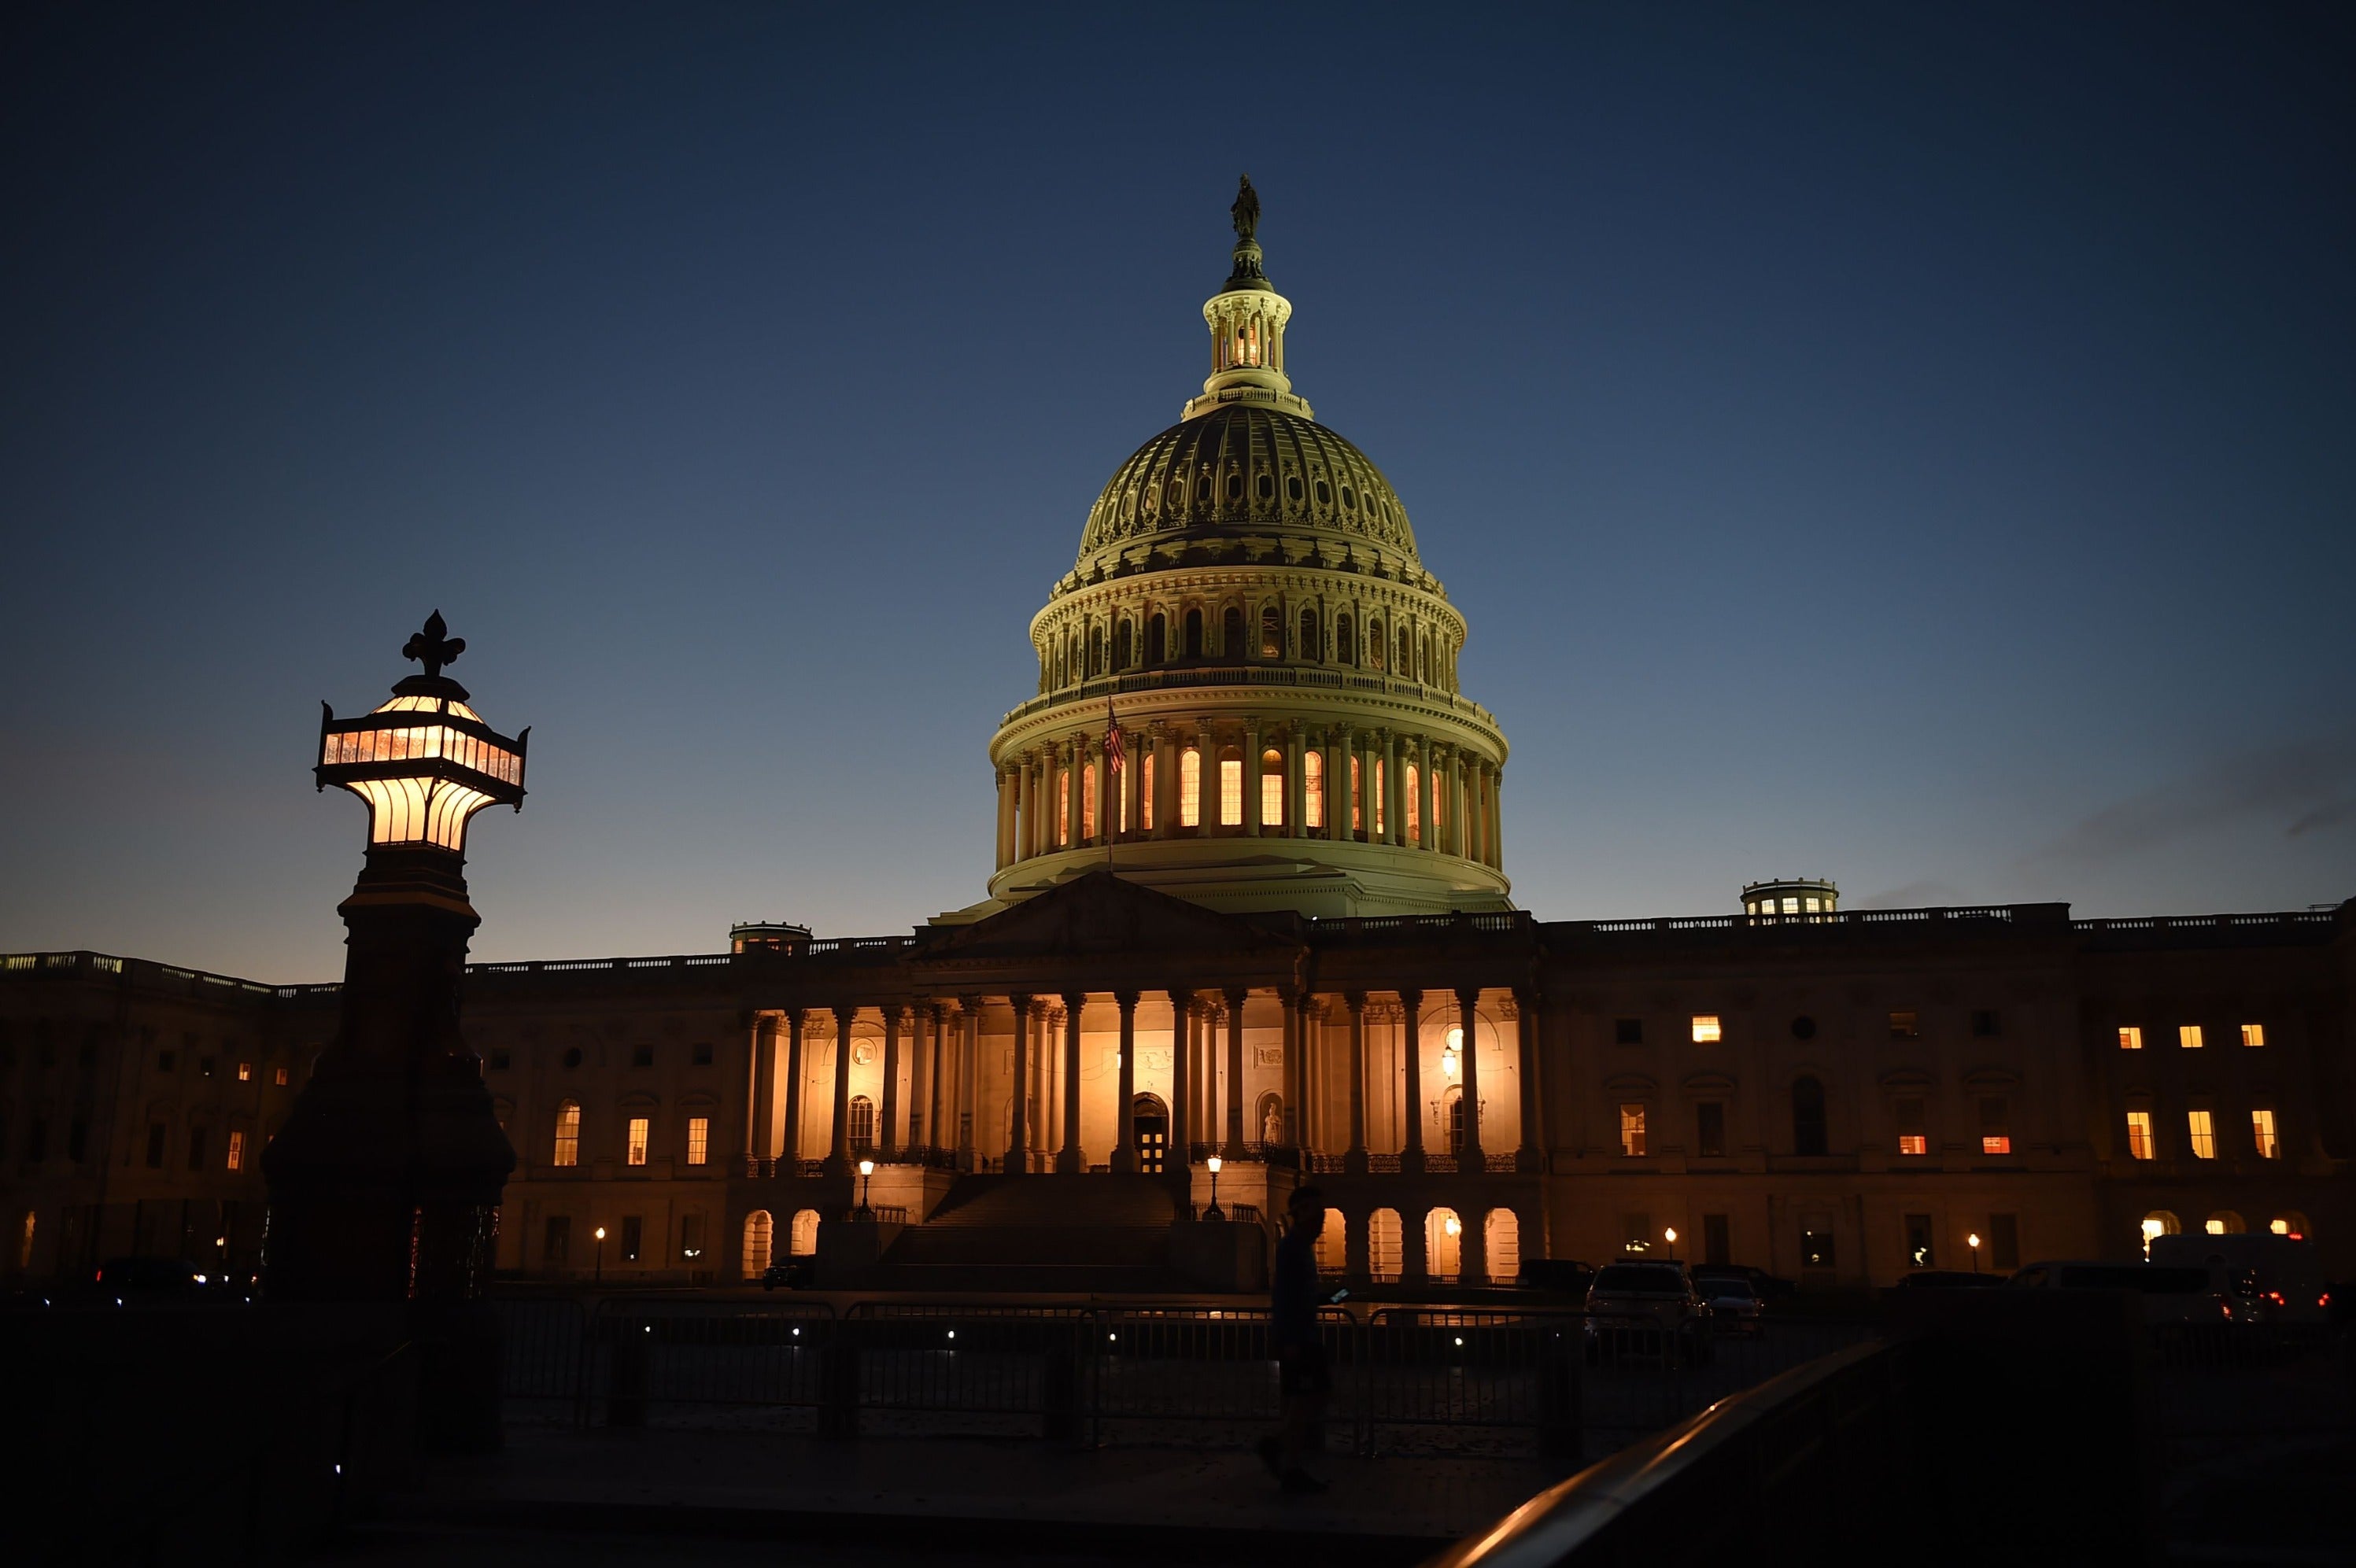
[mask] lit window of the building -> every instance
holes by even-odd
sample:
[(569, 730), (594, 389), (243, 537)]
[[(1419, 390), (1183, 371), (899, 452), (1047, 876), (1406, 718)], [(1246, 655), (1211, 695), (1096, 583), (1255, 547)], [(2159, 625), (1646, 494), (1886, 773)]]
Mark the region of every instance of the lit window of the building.
[(231, 1129), (228, 1135), (226, 1157), (226, 1168), (232, 1171), (241, 1170), (243, 1166), (246, 1135), (241, 1129)]
[(1324, 791), (1324, 759), (1321, 751), (1311, 749), (1303, 756), (1304, 826), (1311, 829), (1322, 829), (1325, 825), (1323, 795)]
[(1178, 826), (1188, 827), (1198, 827), (1200, 822), (1200, 784), (1201, 759), (1199, 750), (1189, 748), (1181, 753), (1180, 766)]
[(567, 1100), (561, 1103), (557, 1112), (552, 1163), (558, 1167), (577, 1167), (581, 1114), (580, 1105), (575, 1102)]
[(1977, 1104), (1982, 1129), (1981, 1143), (1983, 1155), (2010, 1155), (2011, 1142), (2008, 1133), (2008, 1103), (2003, 1097), (1982, 1097)]
[(2215, 1140), (2212, 1113), (2204, 1109), (2195, 1109), (2187, 1113), (2191, 1152), (2196, 1158), (2206, 1160), (2215, 1157)]
[(2136, 1160), (2149, 1160), (2155, 1157), (2151, 1114), (2147, 1111), (2131, 1110), (2126, 1114), (2129, 1157)]
[(1781, 912), (1787, 914), (1795, 914), (1800, 912), (1798, 897), (1794, 896), (1786, 896), (1782, 899)]
[(1098, 773), (1095, 767), (1091, 766), (1082, 770), (1082, 837), (1091, 839), (1098, 836)]
[(2269, 1226), (2270, 1232), (2276, 1235), (2287, 1236), (2291, 1233), (2289, 1222), (2286, 1219), (2277, 1218), (2271, 1221)]
[(1919, 1014), (1913, 1010), (1892, 1010), (1888, 1015), (1888, 1033), (1890, 1040), (1914, 1040), (1920, 1037)]
[(1820, 912), (1820, 901), (1818, 897), (1810, 896), (1804, 899), (1804, 912), (1811, 914)]
[(1355, 750), (1349, 761), (1350, 831), (1355, 834), (1365, 830), (1364, 792), (1361, 787), (1361, 762)]
[(1719, 1043), (1722, 1038), (1720, 1020), (1718, 1015), (1693, 1015), (1690, 1021), (1691, 1040), (1696, 1043)]
[(1928, 1153), (1926, 1135), (1919, 1133), (1899, 1135), (1899, 1151), (1901, 1155), (1919, 1156)]
[(1373, 766), (1373, 832), (1378, 837), (1386, 833), (1386, 763), (1378, 759)]
[[(236, 1075), (239, 1082), (250, 1082), (252, 1075), (252, 1066), (250, 1062), (241, 1061), (238, 1063)], [(2245, 1028), (2245, 1044), (2247, 1042)]]
[(710, 1119), (704, 1116), (689, 1117), (687, 1124), (687, 1163), (691, 1166), (701, 1166), (707, 1163)]
[(1070, 847), (1072, 831), (1070, 823), (1071, 786), (1072, 780), (1070, 769), (1061, 769), (1056, 772), (1056, 811), (1053, 838), (1059, 847)]
[(2204, 1043), (2201, 1026), (2195, 1024), (2179, 1026), (2179, 1046), (2188, 1050), (2201, 1049)]
[(642, 1166), (647, 1165), (649, 1120), (645, 1117), (629, 1118), (627, 1125), (626, 1163), (631, 1166)]
[(2277, 1157), (2278, 1147), (2274, 1112), (2270, 1109), (2260, 1108), (2251, 1111), (2254, 1147), (2261, 1157), (2271, 1159)]
[(1243, 818), (1243, 761), (1239, 758), (1222, 758), (1219, 764), (1220, 777), (1220, 825), (1225, 826), (1239, 826)]
[(1141, 830), (1151, 832), (1154, 827), (1154, 791), (1156, 773), (1156, 759), (1152, 751), (1148, 750), (1143, 756), (1140, 769), (1140, 788), (1139, 811)]
[(287, 1067), (280, 1066), (273, 1070), (273, 1083), (276, 1086), (285, 1086), (288, 1083), (289, 1074)]
[(1621, 1144), (1623, 1157), (1643, 1157), (1647, 1153), (1646, 1108), (1642, 1103), (1621, 1104), (1619, 1110)]
[(1284, 807), (1285, 780), (1282, 753), (1272, 749), (1264, 752), (1261, 761), (1261, 816), (1264, 827), (1280, 828), (1284, 823)]
[(1910, 1097), (1896, 1101), (1893, 1109), (1899, 1135), (1899, 1152), (1902, 1155), (1924, 1155), (1928, 1153), (1924, 1100)]
[(2122, 1026), (2117, 1029), (2118, 1048), (2124, 1051), (2138, 1051), (2143, 1049), (2143, 1034), (2139, 1026)]
[(1405, 803), (1403, 841), (1409, 844), (1419, 844), (1420, 840), (1420, 802), (1419, 772), (1417, 764), (1409, 763), (1405, 768)]
[(2265, 1044), (2265, 1029), (2263, 1023), (2253, 1023), (2241, 1024), (2241, 1042), (2244, 1048), (2263, 1048)]

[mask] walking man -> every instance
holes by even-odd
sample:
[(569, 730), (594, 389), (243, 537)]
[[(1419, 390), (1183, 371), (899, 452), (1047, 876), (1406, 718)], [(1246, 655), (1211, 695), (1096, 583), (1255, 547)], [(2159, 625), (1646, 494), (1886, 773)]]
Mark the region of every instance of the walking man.
[(1276, 1247), (1271, 1292), (1271, 1329), (1280, 1367), (1282, 1419), (1277, 1432), (1260, 1441), (1257, 1451), (1287, 1494), (1323, 1493), (1329, 1487), (1302, 1469), (1301, 1459), (1312, 1432), (1322, 1424), (1332, 1378), (1317, 1325), (1317, 1308), (1340, 1298), (1321, 1290), (1314, 1247), (1327, 1218), (1323, 1194), (1314, 1187), (1301, 1187), (1290, 1196), (1288, 1227)]

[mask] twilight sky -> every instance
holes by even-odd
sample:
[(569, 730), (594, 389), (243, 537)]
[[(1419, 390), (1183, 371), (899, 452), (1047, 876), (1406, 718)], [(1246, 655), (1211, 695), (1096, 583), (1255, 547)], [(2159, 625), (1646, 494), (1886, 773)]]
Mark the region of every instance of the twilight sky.
[(1472, 635), (1461, 674), (1511, 738), (1505, 841), (1517, 901), (1547, 919), (1729, 911), (1745, 879), (1829, 874), (1855, 904), (2067, 899), (2083, 914), (2291, 908), (2356, 894), (2356, 34), (2331, 7), (1791, 7), (1627, 5), (1442, 8), (564, 6), (66, 7), (0, 37), (0, 949), (94, 947), (277, 980), (333, 977), (365, 810), (310, 788), (318, 699), (361, 710), (406, 671), (401, 642), (437, 605), (471, 648), (453, 670), (495, 724), (533, 727), (530, 802), (477, 820), (470, 865), (486, 959), (715, 950), (736, 918), (798, 918), (832, 934), (893, 932), (980, 897), (992, 842), (988, 735), (1036, 677), (1025, 634), (1104, 480), (1200, 386), (1203, 301), (1225, 278), (1235, 176), (1253, 175), (1298, 389), (1387, 471)]

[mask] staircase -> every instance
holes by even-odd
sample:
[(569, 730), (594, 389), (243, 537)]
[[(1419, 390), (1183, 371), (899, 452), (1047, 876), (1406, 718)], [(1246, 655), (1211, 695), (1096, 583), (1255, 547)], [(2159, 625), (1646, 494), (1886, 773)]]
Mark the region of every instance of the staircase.
[(1188, 1282), (1171, 1266), (1169, 1230), (1176, 1213), (1168, 1185), (1160, 1178), (1098, 1173), (1087, 1175), (970, 1175), (958, 1179), (925, 1223), (904, 1230), (875, 1270), (870, 1288), (954, 1292), (1157, 1292), (1186, 1289)]

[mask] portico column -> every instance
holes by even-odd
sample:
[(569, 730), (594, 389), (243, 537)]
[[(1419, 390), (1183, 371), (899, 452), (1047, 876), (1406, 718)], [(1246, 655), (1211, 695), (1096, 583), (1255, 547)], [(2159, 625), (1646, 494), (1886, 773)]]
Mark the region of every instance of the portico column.
[(1244, 1005), (1248, 992), (1232, 988), (1226, 993), (1228, 1010), (1227, 1085), (1226, 1093), (1227, 1155), (1233, 1158), (1241, 1158), (1245, 1153), (1244, 1082)]
[(1083, 741), (1076, 735), (1064, 742), (1060, 750), (1064, 773), (1065, 848), (1078, 848), (1084, 841), (1084, 809), (1086, 752)]
[(905, 1009), (895, 1004), (882, 1008), (884, 1031), (884, 1080), (880, 1108), (882, 1123), (876, 1141), (878, 1150), (896, 1150), (901, 1145), (898, 1116), (900, 1104), (899, 1075), (901, 1027)]
[(1063, 1072), (1063, 1141), (1056, 1158), (1057, 1172), (1077, 1174), (1087, 1170), (1080, 1137), (1080, 1104), (1082, 1011), (1086, 999), (1085, 993), (1065, 993), (1066, 1025)]
[(969, 1171), (976, 1166), (974, 1131), (979, 1119), (980, 1030), (983, 1000), (978, 997), (962, 997), (959, 1000), (957, 1053), (957, 1124), (954, 1138), (958, 1168)]
[(1027, 1172), (1029, 1149), (1027, 1120), (1030, 1071), (1029, 1051), (1033, 998), (1025, 994), (1010, 997), (1014, 1012), (1013, 1079), (1010, 1099), (1009, 1143), (1004, 1162), (1006, 1174)]
[(1449, 831), (1445, 847), (1448, 853), (1461, 858), (1465, 855), (1467, 824), (1464, 785), (1463, 754), (1461, 748), (1451, 748), (1448, 780), (1450, 792)]
[(1198, 837), (1210, 837), (1223, 827), (1224, 806), (1223, 779), (1215, 725), (1205, 719), (1197, 725), (1198, 787), (1198, 812), (1196, 830)]
[(1395, 731), (1386, 730), (1382, 734), (1384, 766), (1382, 787), (1383, 832), (1380, 842), (1395, 846), (1404, 842), (1403, 798), (1400, 736)]
[(1280, 1142), (1298, 1151), (1301, 1143), (1304, 1027), (1302, 1014), (1303, 998), (1296, 993), (1279, 993), (1283, 1011), (1283, 1089)]
[(1298, 838), (1306, 837), (1304, 757), (1305, 738), (1301, 726), (1295, 724), (1289, 728), (1286, 749), (1284, 801), (1286, 816), (1282, 831), (1284, 837)]
[(772, 1145), (776, 1088), (776, 1019), (774, 1014), (762, 1014), (755, 1020), (753, 1045), (751, 1096), (744, 1147), (755, 1158), (773, 1157)]
[(1256, 721), (1246, 724), (1243, 734), (1241, 778), (1243, 830), (1246, 837), (1259, 837), (1262, 830), (1262, 786), (1261, 783), (1262, 752), (1259, 729)]
[(1429, 852), (1437, 852), (1443, 830), (1439, 808), (1442, 798), (1440, 764), (1436, 758), (1440, 749), (1426, 741), (1423, 750), (1424, 764), (1419, 784), (1421, 795), (1422, 830), (1419, 847)]
[(1174, 988), (1168, 992), (1172, 1011), (1173, 1076), (1170, 1101), (1170, 1140), (1164, 1174), (1172, 1183), (1180, 1218), (1192, 1218), (1191, 1144), (1194, 1130), (1188, 1102), (1193, 1069), (1190, 1019), (1193, 999), (1191, 992)]
[(1344, 993), (1344, 1001), (1349, 1016), (1348, 1069), (1349, 1142), (1344, 1164), (1346, 1174), (1365, 1175), (1369, 1167), (1366, 1141), (1366, 1076), (1365, 1019), (1366, 999), (1363, 992)]
[(1515, 1169), (1526, 1173), (1543, 1169), (1539, 1072), (1539, 996), (1535, 989), (1515, 992), (1517, 1064), (1521, 1126), (1515, 1155)]
[(1140, 996), (1134, 992), (1117, 993), (1115, 998), (1119, 1012), (1119, 1063), (1117, 1086), (1116, 1144), (1110, 1158), (1111, 1169), (1118, 1173), (1134, 1172), (1137, 1168), (1134, 1103), (1135, 1097), (1135, 1014)]
[(1481, 1104), (1478, 1073), (1477, 1035), (1479, 988), (1460, 988), (1454, 993), (1460, 1012), (1462, 1093), (1464, 1114), (1464, 1137), (1460, 1157), (1460, 1170), (1481, 1171), (1486, 1168), (1480, 1119)]
[(833, 1009), (836, 1026), (832, 1104), (831, 1141), (823, 1173), (831, 1176), (847, 1175), (851, 1168), (849, 1121), (851, 1035), (857, 1011), (856, 1006), (838, 1006)]
[(778, 1175), (799, 1175), (800, 1143), (804, 1111), (805, 1043), (806, 1014), (798, 1007), (786, 1011), (788, 1031), (785, 1113), (783, 1133), (778, 1152)]
[(1420, 1008), (1423, 994), (1419, 990), (1402, 990), (1396, 993), (1405, 1011), (1404, 1042), (1405, 1104), (1405, 1147), (1401, 1155), (1401, 1171), (1405, 1174), (1421, 1174), (1425, 1168), (1423, 1139), (1425, 1109), (1421, 1091), (1420, 1064)]
[(925, 1050), (926, 1105), (921, 1137), (911, 1138), (919, 1147), (930, 1149), (943, 1147), (940, 1120), (943, 1110), (942, 1079), (944, 1065), (944, 1009), (939, 1003), (932, 1003), (924, 1009), (921, 1025), (926, 1040)]
[(998, 793), (997, 803), (995, 851), (997, 869), (1002, 869), (1010, 863), (1012, 835), (1010, 821), (1013, 807), (1013, 792), (1010, 787), (1009, 772), (1001, 765), (993, 769)]
[(1323, 837), (1336, 842), (1349, 837), (1349, 769), (1351, 732), (1346, 725), (1329, 728), (1324, 737), (1324, 768), (1323, 787), (1325, 795)]
[(1151, 727), (1150, 733), (1155, 757), (1151, 837), (1156, 839), (1169, 839), (1173, 833), (1178, 784), (1175, 735), (1158, 720)]
[(1493, 852), (1492, 868), (1502, 870), (1502, 768), (1494, 771), (1492, 788), (1493, 817), (1492, 847)]
[(1119, 770), (1119, 834), (1124, 839), (1138, 837), (1142, 806), (1141, 778), (1144, 737), (1124, 728), (1118, 730), (1122, 738), (1122, 763)]
[(1027, 751), (1016, 759), (1016, 781), (1018, 793), (1015, 859), (1026, 859), (1036, 854), (1039, 833), (1038, 788), (1033, 754)]

